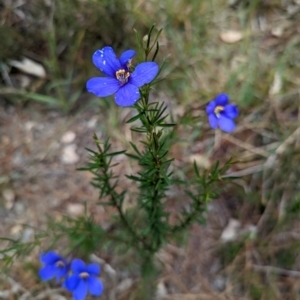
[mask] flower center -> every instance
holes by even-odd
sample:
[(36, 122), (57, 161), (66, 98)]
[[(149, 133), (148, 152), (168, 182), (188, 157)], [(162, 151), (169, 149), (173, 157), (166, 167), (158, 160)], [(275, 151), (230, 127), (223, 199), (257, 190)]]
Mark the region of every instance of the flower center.
[(129, 72), (124, 70), (125, 69), (121, 69), (117, 71), (116, 72), (116, 78), (123, 84), (127, 83), (128, 81), (128, 77), (129, 79), (130, 74)]
[(55, 263), (56, 267), (62, 268), (66, 266), (65, 265), (63, 261), (60, 260)]
[(216, 106), (214, 110), (214, 112), (218, 119), (220, 116), (220, 114), (223, 110), (224, 112), (224, 107), (222, 106)]
[(90, 276), (89, 273), (85, 272), (83, 272), (79, 274), (80, 277), (84, 279), (89, 277)]

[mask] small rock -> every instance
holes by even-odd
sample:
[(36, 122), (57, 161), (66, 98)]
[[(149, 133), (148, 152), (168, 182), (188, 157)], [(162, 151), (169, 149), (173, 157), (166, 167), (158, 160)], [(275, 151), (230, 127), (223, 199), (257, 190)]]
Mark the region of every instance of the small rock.
[(17, 215), (23, 215), (25, 210), (25, 205), (22, 203), (17, 201), (14, 206), (14, 209), (13, 209)]
[(94, 128), (95, 127), (98, 120), (98, 118), (94, 116), (94, 117), (91, 118), (87, 123), (87, 128)]
[(238, 229), (239, 229), (241, 224), (240, 223), (238, 220), (234, 219), (230, 219), (228, 224), (227, 225), (224, 229), (221, 235), (220, 239), (224, 242), (232, 241), (236, 239), (238, 234)]
[(67, 208), (67, 212), (71, 215), (75, 217), (78, 216), (82, 215), (84, 212), (84, 205), (76, 203), (71, 203), (69, 204), (68, 204)]
[(15, 236), (13, 237), (19, 236), (23, 228), (21, 225), (16, 225), (12, 227), (10, 231), (11, 235)]
[(76, 146), (75, 144), (71, 144), (66, 146), (63, 148), (63, 153), (61, 159), (64, 164), (74, 164), (79, 161), (79, 157), (76, 152)]
[(127, 278), (123, 280), (122, 280), (118, 286), (116, 287), (116, 291), (119, 293), (121, 293), (129, 289), (133, 284), (133, 280), (131, 278)]
[(75, 140), (76, 136), (76, 134), (75, 133), (71, 131), (66, 131), (68, 132), (65, 132), (63, 136), (61, 138), (61, 142), (67, 144), (67, 143), (71, 143)]
[(281, 37), (283, 35), (284, 29), (283, 27), (274, 27), (276, 28), (272, 28), (271, 33), (273, 36), (277, 37)]
[(91, 254), (90, 257), (91, 262), (94, 262), (102, 266), (105, 273), (109, 274), (111, 278), (112, 278), (116, 279), (118, 274), (116, 270), (115, 270), (103, 259), (99, 257), (94, 254)]
[(235, 43), (241, 40), (242, 40), (243, 36), (241, 32), (239, 31), (233, 30), (230, 30), (220, 33), (220, 37), (223, 42), (231, 44), (231, 43)]
[(221, 292), (225, 289), (226, 285), (226, 278), (224, 276), (220, 276), (218, 277), (214, 280), (212, 282), (212, 286), (216, 291)]
[(2, 191), (2, 195), (4, 199), (5, 203), (5, 208), (9, 210), (13, 207), (15, 198), (15, 193), (10, 189), (6, 189)]
[(164, 283), (165, 282), (159, 282), (157, 286), (156, 295), (157, 298), (159, 299), (164, 297), (168, 294), (167, 289)]
[(25, 127), (26, 131), (30, 131), (35, 127), (36, 123), (36, 122), (31, 121), (27, 121), (24, 125), (24, 129)]

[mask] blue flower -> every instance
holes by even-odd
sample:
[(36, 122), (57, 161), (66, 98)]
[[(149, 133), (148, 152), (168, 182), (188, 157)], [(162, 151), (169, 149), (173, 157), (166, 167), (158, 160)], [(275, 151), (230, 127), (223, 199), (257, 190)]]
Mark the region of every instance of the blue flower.
[(65, 282), (65, 286), (69, 291), (73, 292), (73, 296), (75, 300), (83, 300), (87, 296), (88, 290), (92, 296), (98, 296), (102, 294), (103, 290), (103, 285), (101, 281), (97, 277), (100, 273), (100, 268), (97, 264), (91, 263), (93, 264), (86, 265), (82, 260), (78, 259), (74, 259), (71, 264), (71, 269), (73, 274), (68, 277)]
[(236, 106), (228, 103), (229, 99), (228, 95), (223, 93), (216, 96), (214, 100), (210, 101), (206, 107), (206, 112), (208, 116), (209, 123), (212, 128), (215, 129), (219, 126), (223, 131), (228, 132), (232, 132), (235, 128), (235, 124), (233, 120), (235, 118), (238, 116), (238, 110)]
[(107, 46), (102, 49), (95, 52), (92, 59), (95, 66), (108, 77), (95, 77), (88, 80), (86, 86), (88, 91), (99, 97), (106, 97), (115, 94), (115, 101), (118, 106), (132, 106), (140, 97), (139, 87), (151, 82), (154, 79), (158, 72), (158, 65), (154, 62), (144, 62), (137, 65), (132, 73), (131, 70), (131, 59), (135, 54), (135, 50), (128, 50), (122, 53), (119, 59), (116, 56), (112, 48)]
[(64, 258), (60, 256), (60, 255), (53, 251), (50, 251), (46, 253), (41, 253), (40, 258), (41, 262), (45, 265), (39, 270), (39, 275), (42, 280), (45, 281), (49, 280), (55, 277), (56, 277), (57, 281), (58, 281), (64, 278), (68, 273), (68, 265)]

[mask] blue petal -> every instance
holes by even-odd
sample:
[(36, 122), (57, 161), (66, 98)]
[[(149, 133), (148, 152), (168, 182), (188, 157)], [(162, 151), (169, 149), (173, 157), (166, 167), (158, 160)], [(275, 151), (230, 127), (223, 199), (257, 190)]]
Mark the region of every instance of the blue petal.
[(235, 128), (236, 125), (235, 124), (233, 120), (226, 117), (222, 115), (219, 116), (221, 117), (217, 120), (219, 121), (218, 124), (221, 129), (226, 132), (232, 132)]
[(59, 260), (63, 260), (63, 259), (60, 255), (53, 251), (50, 251), (46, 253), (41, 253), (40, 256), (40, 260), (45, 264), (54, 264)]
[(92, 276), (87, 279), (87, 283), (89, 291), (93, 296), (98, 296), (102, 294), (103, 292), (103, 285), (101, 281), (95, 277)]
[(215, 112), (214, 111), (214, 110), (216, 106), (216, 102), (213, 100), (209, 102), (206, 107), (206, 113), (209, 115)]
[(105, 74), (111, 77), (115, 77), (115, 72), (122, 68), (121, 67), (120, 61), (118, 60), (112, 48), (110, 47), (104, 47), (103, 49), (99, 50), (96, 51), (93, 55), (92, 59), (95, 66), (101, 71)]
[(57, 273), (56, 277), (57, 275), (57, 280), (59, 280), (67, 275), (68, 271), (68, 268), (66, 267), (57, 267)]
[(73, 292), (73, 296), (75, 300), (84, 300), (87, 295), (87, 284), (84, 280), (80, 280), (79, 283)]
[(223, 93), (218, 95), (217, 95), (214, 100), (215, 100), (216, 104), (217, 105), (224, 106), (228, 103), (229, 99), (227, 94)]
[(236, 106), (234, 105), (229, 104), (224, 107), (224, 109), (223, 114), (228, 118), (234, 119), (235, 118), (238, 116), (238, 110)]
[(87, 272), (92, 275), (99, 275), (100, 273), (100, 266), (98, 264), (92, 263), (93, 264), (89, 264), (87, 267)]
[(212, 113), (213, 114), (209, 114), (208, 118), (210, 126), (214, 129), (216, 129), (218, 124), (218, 120), (216, 116)]
[(136, 52), (133, 50), (128, 50), (124, 52), (123, 52), (119, 59), (120, 63), (122, 67), (127, 67), (127, 63), (131, 60), (134, 55), (135, 57)]
[(87, 272), (86, 271), (86, 264), (80, 259), (74, 259), (71, 264), (71, 270), (75, 273)]
[(56, 276), (57, 272), (57, 268), (53, 266), (48, 265), (44, 267), (39, 270), (39, 275), (42, 280), (45, 281), (49, 280)]
[(106, 97), (111, 95), (117, 92), (120, 87), (120, 82), (116, 79), (109, 77), (95, 77), (87, 81), (86, 86), (87, 90), (92, 93), (99, 97)]
[(128, 106), (132, 106), (140, 97), (140, 93), (138, 87), (134, 85), (128, 83), (126, 84), (118, 90), (115, 96), (115, 101), (117, 105), (125, 107)]
[(149, 83), (154, 79), (157, 74), (159, 69), (158, 65), (154, 62), (145, 62), (138, 65), (137, 65), (134, 72), (133, 72), (129, 78), (129, 82), (134, 85), (138, 87), (140, 87), (144, 85), (145, 84)]
[(64, 285), (67, 290), (71, 291), (75, 290), (75, 289), (78, 285), (81, 280), (81, 279), (76, 273), (75, 275), (71, 275), (71, 276), (67, 278), (64, 284)]

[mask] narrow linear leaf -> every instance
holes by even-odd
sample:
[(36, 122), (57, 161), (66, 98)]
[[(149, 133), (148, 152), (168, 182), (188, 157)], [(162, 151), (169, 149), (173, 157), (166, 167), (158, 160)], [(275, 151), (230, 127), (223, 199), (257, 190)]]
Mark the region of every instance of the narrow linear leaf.
[(138, 155), (139, 156), (141, 157), (142, 156), (136, 145), (134, 143), (130, 142), (130, 144), (134, 150)]
[(137, 115), (129, 119), (126, 123), (131, 123), (139, 119), (140, 117), (143, 113), (144, 112), (140, 113)]
[(126, 156), (139, 161), (140, 159), (140, 157), (136, 155), (128, 153), (125, 153)]
[(105, 154), (104, 156), (116, 156), (122, 154), (123, 154), (128, 150), (121, 150), (123, 151), (119, 151)]
[(198, 169), (196, 162), (196, 161), (195, 159), (193, 164), (194, 170), (196, 174), (198, 178), (199, 177), (200, 177)]
[(129, 129), (133, 130), (131, 131), (143, 133), (147, 132), (147, 129), (137, 127), (133, 127)]

